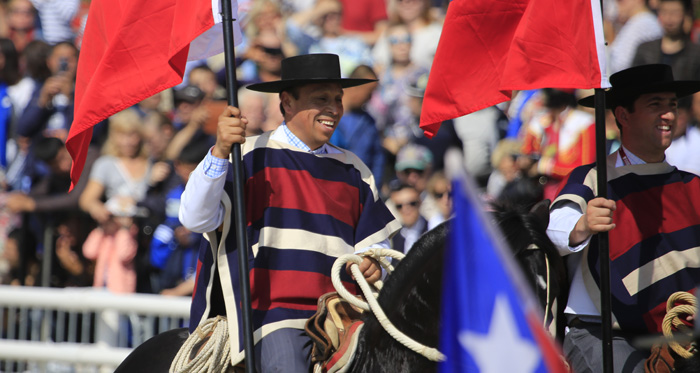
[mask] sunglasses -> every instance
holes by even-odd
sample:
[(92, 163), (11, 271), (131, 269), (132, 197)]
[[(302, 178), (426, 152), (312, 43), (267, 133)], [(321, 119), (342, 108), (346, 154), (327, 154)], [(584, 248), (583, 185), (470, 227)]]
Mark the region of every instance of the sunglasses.
[(270, 48), (262, 46), (259, 47), (263, 50), (263, 52), (271, 56), (283, 56), (284, 53), (283, 52), (281, 48)]
[(441, 199), (446, 195), (449, 197), (447, 198), (452, 198), (452, 193), (450, 192), (436, 192), (432, 194), (437, 200)]
[(404, 43), (411, 43), (411, 39), (410, 35), (406, 35), (404, 36), (391, 36), (387, 39), (391, 45), (394, 45)]
[(405, 207), (410, 206), (414, 208), (417, 207), (420, 202), (418, 201), (413, 201), (409, 202), (400, 204), (396, 204), (396, 208), (399, 210), (403, 209)]

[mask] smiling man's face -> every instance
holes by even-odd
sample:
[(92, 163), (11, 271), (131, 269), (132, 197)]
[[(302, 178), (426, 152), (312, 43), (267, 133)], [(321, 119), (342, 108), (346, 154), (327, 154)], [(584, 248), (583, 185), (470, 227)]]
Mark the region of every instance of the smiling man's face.
[(343, 106), (342, 101), (343, 91), (339, 83), (320, 83), (301, 86), (298, 90), (299, 94), (297, 99), (290, 92), (284, 91), (281, 96), (282, 104), (284, 108), (287, 126), (297, 137), (313, 150), (318, 148), (329, 141), (335, 130), (343, 113)]

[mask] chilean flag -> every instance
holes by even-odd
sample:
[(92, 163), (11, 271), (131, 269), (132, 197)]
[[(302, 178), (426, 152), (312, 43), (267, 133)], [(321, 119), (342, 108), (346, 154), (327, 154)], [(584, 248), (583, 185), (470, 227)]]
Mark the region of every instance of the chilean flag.
[(511, 99), (512, 90), (548, 88), (567, 88), (586, 89), (611, 87), (607, 79), (602, 16), (599, 0), (511, 0), (505, 1), (483, 0), (453, 0), (450, 4), (428, 81), (421, 114), (420, 126), (428, 138), (437, 133), (441, 122), (462, 116)]
[[(71, 172), (72, 188), (81, 176), (94, 125), (112, 115), (137, 103), (159, 92), (182, 82), (186, 61), (210, 57), (224, 50), (220, 0), (92, 0), (90, 7), (79, 59), (76, 80), (74, 121), (70, 129), (66, 145), (74, 161)], [(236, 46), (242, 41), (239, 21), (234, 21), (234, 38)], [(233, 19), (237, 19), (237, 0), (232, 0)]]
[(455, 215), (445, 256), (441, 316), (440, 351), (446, 355), (446, 360), (439, 365), (439, 372), (500, 372), (519, 373), (542, 372), (567, 372), (558, 347), (543, 327), (541, 313), (510, 251), (503, 246), (490, 223), (472, 185), (464, 174), (453, 178), (453, 190)]

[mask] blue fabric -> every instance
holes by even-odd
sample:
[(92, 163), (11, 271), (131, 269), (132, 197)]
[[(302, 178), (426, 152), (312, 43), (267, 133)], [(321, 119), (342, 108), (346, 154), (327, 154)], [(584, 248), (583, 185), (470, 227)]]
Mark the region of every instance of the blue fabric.
[(340, 120), (338, 127), (331, 138), (330, 142), (338, 147), (349, 150), (359, 157), (372, 172), (374, 176), (376, 185), (378, 189), (381, 187), (384, 167), (386, 157), (381, 142), (381, 138), (376, 126), (376, 120), (364, 110), (346, 112)]
[(522, 112), (528, 101), (533, 97), (537, 90), (528, 90), (520, 93), (524, 95), (523, 99), (520, 103), (520, 105), (517, 109), (516, 113), (509, 123), (508, 130), (505, 138), (510, 138), (517, 139), (518, 135), (520, 129), (523, 124), (522, 119)]
[[(439, 365), (439, 372), (519, 371), (542, 372), (549, 370), (545, 362), (551, 356), (536, 341), (548, 340), (540, 324), (531, 323), (533, 319), (541, 323), (541, 318), (537, 314), (533, 298), (518, 275), (520, 270), (508, 250), (498, 244), (494, 234), (495, 228), (490, 227), (473, 187), (463, 184), (463, 180), (459, 179), (453, 183), (455, 216), (448, 244), (444, 256), (445, 260), (442, 297), (440, 349), (448, 359)], [(508, 352), (508, 356), (502, 355), (499, 346)]]
[(0, 82), (0, 165), (3, 169), (7, 167), (6, 152), (7, 135), (12, 117), (12, 105), (9, 97), (7, 91), (8, 86), (4, 83)]

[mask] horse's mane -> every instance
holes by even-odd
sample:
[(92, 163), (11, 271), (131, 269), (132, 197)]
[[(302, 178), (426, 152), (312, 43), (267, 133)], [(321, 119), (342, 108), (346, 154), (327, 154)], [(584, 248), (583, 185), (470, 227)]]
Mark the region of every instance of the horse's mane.
[[(549, 200), (544, 200), (531, 206), (520, 204), (514, 204), (507, 202), (497, 202), (491, 204), (493, 216), (512, 252), (524, 273), (531, 282), (533, 292), (536, 294), (543, 309), (550, 308), (551, 314), (545, 317), (555, 322), (556, 337), (562, 338), (564, 334), (565, 321), (563, 315), (563, 310), (566, 305), (568, 297), (568, 278), (566, 266), (556, 247), (549, 238), (546, 231), (549, 221)], [(528, 249), (532, 243), (540, 249), (534, 250)], [(552, 278), (548, 280), (545, 275), (550, 271)], [(546, 268), (547, 259), (550, 267), (548, 271)], [(549, 285), (549, 289), (543, 287)], [(552, 308), (555, 302), (556, 308)]]
[[(387, 280), (378, 297), (378, 301), (387, 316), (400, 331), (419, 342), (431, 347), (437, 347), (438, 336), (443, 257), (450, 221), (447, 221), (421, 236)], [(387, 334), (372, 313), (366, 313), (364, 320), (365, 324), (351, 372), (362, 372), (395, 371), (393, 372), (418, 371), (424, 372), (434, 370), (436, 364), (413, 352), (408, 350)]]

